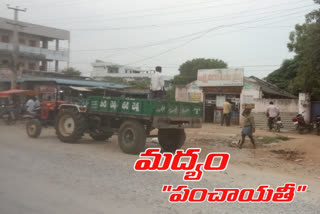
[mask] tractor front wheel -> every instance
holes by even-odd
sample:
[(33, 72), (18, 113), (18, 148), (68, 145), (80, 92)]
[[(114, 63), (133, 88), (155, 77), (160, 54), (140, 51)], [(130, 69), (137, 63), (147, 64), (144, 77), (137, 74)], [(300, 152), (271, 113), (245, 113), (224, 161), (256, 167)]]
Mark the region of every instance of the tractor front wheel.
[(26, 131), (29, 137), (34, 138), (38, 138), (40, 136), (42, 128), (41, 122), (37, 119), (33, 119), (29, 120), (26, 124)]
[(58, 137), (62, 142), (73, 143), (77, 142), (83, 135), (86, 129), (86, 121), (84, 117), (79, 113), (74, 111), (63, 111), (58, 114), (58, 116), (55, 125), (56, 133)]

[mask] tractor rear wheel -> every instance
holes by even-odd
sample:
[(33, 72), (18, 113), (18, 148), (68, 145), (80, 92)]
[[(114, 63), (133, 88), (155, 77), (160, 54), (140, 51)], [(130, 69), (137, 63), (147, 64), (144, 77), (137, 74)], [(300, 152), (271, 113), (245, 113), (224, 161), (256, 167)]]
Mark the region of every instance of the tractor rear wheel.
[(38, 138), (40, 136), (42, 128), (41, 122), (37, 119), (32, 119), (28, 121), (27, 120), (26, 127), (26, 131), (29, 137), (34, 138)]
[(159, 143), (162, 148), (165, 152), (169, 152), (173, 153), (178, 149), (180, 149), (183, 145), (185, 141), (186, 137), (184, 129), (159, 129), (158, 131), (158, 135)]
[(118, 140), (119, 145), (123, 152), (130, 154), (138, 154), (144, 150), (146, 142), (146, 132), (144, 126), (140, 122), (133, 120), (130, 120), (123, 122), (119, 129)]
[(58, 115), (55, 125), (56, 133), (58, 137), (62, 142), (73, 143), (77, 142), (83, 135), (86, 129), (86, 121), (84, 117), (79, 113), (74, 111), (61, 111)]

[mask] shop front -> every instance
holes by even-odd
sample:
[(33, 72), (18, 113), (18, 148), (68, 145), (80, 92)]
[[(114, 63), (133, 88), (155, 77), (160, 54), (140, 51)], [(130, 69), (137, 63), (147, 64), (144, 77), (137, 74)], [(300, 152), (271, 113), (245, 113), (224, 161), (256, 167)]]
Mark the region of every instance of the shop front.
[(243, 69), (207, 69), (203, 70), (198, 70), (198, 78), (197, 82), (203, 93), (204, 111), (204, 116), (203, 121), (211, 123), (220, 123), (223, 113), (223, 104), (227, 99), (231, 104), (232, 109), (231, 118), (231, 124), (235, 125), (239, 124), (240, 113), (240, 97), (243, 86)]
[(204, 118), (204, 122), (220, 123), (223, 112), (223, 105), (226, 100), (230, 101), (232, 108), (231, 120), (232, 124), (239, 124), (239, 120), (240, 100), (240, 96), (242, 88), (240, 87), (205, 87), (203, 88), (204, 100), (204, 113), (205, 111)]

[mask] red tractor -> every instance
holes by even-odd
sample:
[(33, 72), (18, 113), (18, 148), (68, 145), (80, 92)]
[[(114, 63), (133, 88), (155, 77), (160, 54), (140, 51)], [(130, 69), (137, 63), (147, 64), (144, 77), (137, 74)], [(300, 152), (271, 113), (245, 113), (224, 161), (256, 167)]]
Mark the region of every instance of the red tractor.
[(35, 110), (35, 112), (30, 114), (27, 114), (23, 117), (28, 120), (26, 124), (26, 129), (28, 136), (32, 138), (36, 138), (40, 136), (42, 128), (43, 127), (54, 126), (55, 122), (55, 120), (59, 112), (60, 111), (59, 106), (66, 103), (65, 101), (45, 101), (41, 103), (41, 107)]

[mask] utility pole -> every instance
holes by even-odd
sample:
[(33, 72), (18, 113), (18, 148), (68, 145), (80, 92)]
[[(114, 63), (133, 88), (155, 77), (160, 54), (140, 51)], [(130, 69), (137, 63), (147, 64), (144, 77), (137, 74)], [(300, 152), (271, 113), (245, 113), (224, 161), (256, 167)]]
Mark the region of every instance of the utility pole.
[(14, 7), (10, 7), (10, 5), (7, 5), (7, 8), (13, 10), (14, 10), (14, 22), (8, 22), (8, 24), (10, 24), (14, 26), (13, 33), (13, 43), (12, 41), (13, 47), (12, 55), (11, 68), (12, 73), (11, 82), (11, 89), (16, 89), (17, 81), (17, 77), (19, 69), (19, 65), (18, 61), (19, 57), (19, 37), (18, 39), (19, 34), (18, 27), (24, 27), (21, 25), (19, 25), (18, 20), (18, 12), (26, 12), (26, 9), (20, 9), (18, 6)]

